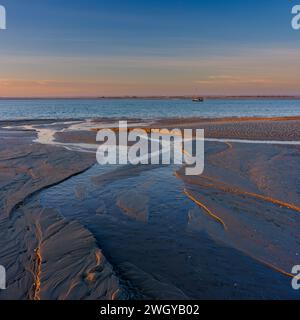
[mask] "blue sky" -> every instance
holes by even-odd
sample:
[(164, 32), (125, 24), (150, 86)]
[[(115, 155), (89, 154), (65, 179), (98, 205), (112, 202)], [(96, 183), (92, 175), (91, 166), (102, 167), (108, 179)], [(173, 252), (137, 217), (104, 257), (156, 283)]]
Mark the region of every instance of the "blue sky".
[(205, 1), (197, 0), (166, 0), (162, 1), (154, 0), (143, 1), (131, 0), (0, 0), (0, 4), (6, 5), (8, 30), (0, 32), (0, 80), (2, 84), (0, 95), (11, 95), (16, 94), (48, 95), (163, 94), (191, 94), (195, 92), (213, 94), (262, 94), (281, 93), (296, 94), (299, 81), (299, 65), (297, 57), (300, 45), (300, 33), (291, 28), (291, 8), (298, 1), (280, 0), (225, 0)]

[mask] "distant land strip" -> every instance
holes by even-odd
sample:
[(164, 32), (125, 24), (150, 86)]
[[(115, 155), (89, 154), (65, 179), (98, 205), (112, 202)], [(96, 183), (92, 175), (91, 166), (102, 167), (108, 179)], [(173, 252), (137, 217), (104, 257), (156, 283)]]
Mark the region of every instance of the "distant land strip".
[(193, 95), (171, 96), (130, 96), (132, 95), (124, 96), (73, 96), (75, 97), (70, 96), (44, 97), (0, 97), (0, 100), (54, 100), (58, 99), (67, 100), (80, 100), (84, 99), (89, 100), (115, 99), (140, 99), (168, 100), (172, 99), (181, 100), (185, 100), (192, 99), (196, 97), (200, 97), (209, 100), (213, 100), (217, 99), (222, 100), (255, 100), (259, 99), (266, 100), (271, 99), (284, 100), (282, 99), (289, 100), (289, 99), (296, 100), (300, 100), (300, 95), (292, 95), (288, 96), (284, 95), (256, 95), (246, 96), (248, 95), (234, 96), (226, 95), (222, 96), (218, 96), (208, 95), (210, 96), (202, 95), (198, 95)]

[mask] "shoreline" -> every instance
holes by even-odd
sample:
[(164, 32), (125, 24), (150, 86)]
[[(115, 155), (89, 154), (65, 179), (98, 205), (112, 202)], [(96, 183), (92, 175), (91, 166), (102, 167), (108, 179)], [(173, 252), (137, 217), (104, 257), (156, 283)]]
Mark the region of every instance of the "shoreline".
[(159, 123), (169, 122), (176, 123), (183, 122), (187, 122), (191, 123), (198, 122), (229, 122), (242, 121), (240, 122), (249, 121), (296, 121), (300, 121), (300, 115), (298, 116), (287, 116), (273, 117), (275, 116), (267, 117), (260, 117), (256, 116), (250, 117), (240, 117), (236, 116), (226, 117), (183, 117), (149, 118), (144, 119), (137, 117), (101, 117), (93, 117), (89, 118), (85, 117), (81, 118), (48, 118), (16, 119), (0, 120), (0, 127), (13, 123), (21, 124), (36, 123), (34, 124), (45, 123), (52, 123), (56, 122), (59, 123), (75, 121), (120, 121), (124, 120), (131, 121), (140, 121), (144, 120), (149, 121), (155, 121)]
[[(296, 141), (300, 141), (300, 117), (278, 117), (274, 118), (232, 118), (210, 119), (204, 118), (193, 119), (189, 118), (181, 119), (176, 119), (142, 120), (128, 119), (129, 128), (141, 128), (146, 130), (157, 129), (197, 129), (205, 129), (205, 139), (249, 140), (254, 141), (278, 141), (282, 142), (287, 141), (291, 142)], [(119, 120), (125, 119), (109, 119), (94, 119), (82, 121), (76, 120), (65, 122), (55, 122), (54, 125), (48, 122), (44, 129), (37, 124), (43, 124), (43, 122), (31, 125), (27, 121), (27, 128), (31, 128), (38, 131), (48, 130), (45, 135), (51, 134), (55, 141), (65, 143), (86, 143), (95, 144), (97, 132), (103, 128), (114, 129), (118, 128)], [(58, 129), (54, 129), (56, 125)]]
[[(298, 117), (277, 117), (269, 118), (255, 117), (208, 119), (207, 118), (161, 119), (155, 120), (127, 119), (129, 132), (133, 128), (140, 128), (146, 130), (149, 134), (152, 129), (164, 129), (171, 130), (175, 128), (180, 130), (189, 129), (204, 129), (205, 139), (207, 141), (238, 143), (296, 145), (300, 145), (300, 116)], [(0, 122), (0, 127), (2, 134), (16, 132), (33, 132), (35, 137), (31, 141), (45, 145), (53, 145), (60, 146), (77, 151), (91, 151), (97, 149), (96, 136), (98, 131), (105, 128), (113, 130), (117, 132), (120, 121), (126, 119), (109, 118), (80, 120), (76, 119), (60, 120), (37, 120)]]

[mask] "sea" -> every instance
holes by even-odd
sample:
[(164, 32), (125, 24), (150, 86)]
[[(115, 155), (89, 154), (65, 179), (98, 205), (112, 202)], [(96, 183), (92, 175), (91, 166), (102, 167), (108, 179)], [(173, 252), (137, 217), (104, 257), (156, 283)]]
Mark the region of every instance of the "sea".
[(0, 102), (0, 120), (48, 119), (75, 119), (102, 118), (128, 118), (145, 119), (168, 118), (191, 118), (198, 117), (211, 118), (234, 117), (270, 117), (293, 116), (300, 116), (300, 100), (294, 99), (253, 99), (249, 100), (243, 99), (210, 99), (203, 102), (196, 102), (186, 99), (89, 99), (36, 99), (14, 100), (10, 99), (6, 100), (2, 99)]

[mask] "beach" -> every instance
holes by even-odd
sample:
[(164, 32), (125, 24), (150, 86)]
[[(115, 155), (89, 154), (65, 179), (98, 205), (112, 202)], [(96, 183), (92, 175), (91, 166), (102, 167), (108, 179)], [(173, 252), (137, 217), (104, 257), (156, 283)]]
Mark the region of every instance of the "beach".
[(116, 128), (119, 118), (65, 119), (4, 120), (0, 122), (0, 264), (7, 267), (7, 290), (0, 291), (0, 299), (48, 300), (85, 299), (113, 300), (144, 299), (300, 299), (299, 292), (291, 289), (292, 267), (300, 262), (300, 199), (299, 194), (300, 116), (285, 117), (256, 117), (127, 119), (131, 128), (205, 129), (205, 170), (201, 176), (184, 176), (184, 166), (172, 165), (100, 165), (96, 163), (96, 134), (100, 128)]

